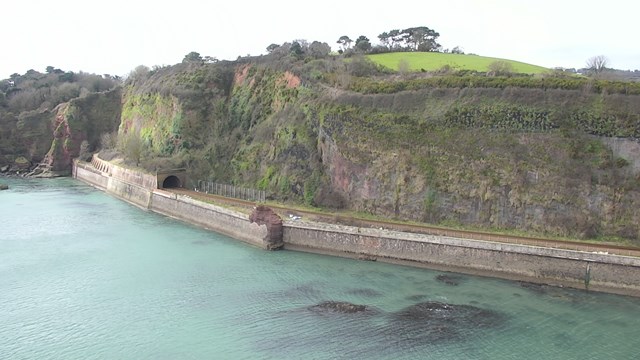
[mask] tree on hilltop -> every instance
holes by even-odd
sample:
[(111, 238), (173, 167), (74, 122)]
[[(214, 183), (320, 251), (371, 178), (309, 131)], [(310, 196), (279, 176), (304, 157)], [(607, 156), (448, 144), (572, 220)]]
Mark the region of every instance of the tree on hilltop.
[(439, 33), (425, 26), (416, 27), (405, 29), (402, 32), (406, 43), (410, 46), (412, 46), (415, 51), (438, 51), (442, 46), (437, 42), (437, 38), (441, 35)]
[(309, 46), (309, 52), (311, 56), (318, 59), (327, 57), (331, 51), (331, 47), (326, 43), (322, 43), (317, 41), (313, 41)]
[(268, 53), (272, 53), (272, 52), (280, 47), (280, 45), (273, 43), (268, 46), (267, 47), (266, 49)]
[(402, 41), (401, 32), (399, 29), (392, 29), (388, 34), (390, 42), (390, 45), (391, 49), (398, 48), (401, 44)]
[(380, 34), (379, 33), (378, 38), (382, 45), (388, 49), (391, 48), (392, 37), (388, 32), (384, 32)]
[(438, 32), (425, 26), (402, 29), (404, 30), (395, 29), (379, 34), (378, 38), (385, 47), (390, 50), (417, 51), (438, 51), (441, 49), (441, 45), (437, 42), (437, 38), (441, 35)]
[(208, 56), (204, 56), (203, 61), (206, 63), (215, 63), (219, 61), (217, 58), (217, 57)]
[(451, 51), (452, 54), (465, 54), (464, 50), (458, 46), (455, 46)]
[(182, 61), (184, 63), (201, 63), (203, 62), (203, 58), (202, 57), (198, 52), (192, 51), (186, 55)]
[(304, 51), (302, 46), (299, 41), (294, 41), (291, 46), (290, 49), (290, 54), (294, 57), (300, 59), (304, 53)]
[(353, 42), (347, 35), (343, 35), (338, 39), (337, 43), (341, 45), (342, 46), (342, 50), (344, 51), (350, 48), (350, 47)]
[(360, 36), (359, 36), (355, 43), (355, 48), (361, 52), (365, 53), (369, 51), (372, 47), (370, 41), (366, 36), (362, 35)]
[(588, 59), (586, 64), (588, 69), (591, 74), (596, 75), (600, 74), (601, 73), (606, 70), (609, 62), (607, 58), (603, 55), (597, 55), (599, 56), (595, 56)]

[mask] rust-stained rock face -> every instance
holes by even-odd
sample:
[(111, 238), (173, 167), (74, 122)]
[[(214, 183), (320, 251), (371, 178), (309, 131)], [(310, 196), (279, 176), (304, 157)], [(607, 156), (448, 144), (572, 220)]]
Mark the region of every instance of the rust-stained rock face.
[(249, 220), (253, 223), (260, 225), (267, 225), (267, 234), (264, 240), (266, 250), (275, 250), (281, 248), (283, 245), (283, 227), (282, 220), (273, 210), (268, 207), (260, 205), (256, 207), (250, 216)]
[(50, 150), (45, 156), (43, 163), (49, 171), (62, 172), (68, 171), (70, 166), (72, 157), (77, 156), (79, 148), (79, 143), (82, 139), (84, 134), (75, 134), (71, 131), (68, 120), (66, 118), (66, 114), (69, 104), (65, 103), (60, 105), (57, 109), (57, 114), (52, 124), (53, 132), (53, 142)]
[[(121, 89), (116, 89), (99, 93), (93, 93), (83, 97), (74, 99), (66, 103), (59, 104), (52, 112), (56, 115), (50, 119), (50, 128), (52, 137), (49, 150), (44, 156), (42, 161), (29, 175), (43, 177), (66, 175), (70, 173), (72, 159), (79, 156), (84, 142), (85, 151), (93, 151), (99, 147), (100, 137), (103, 133), (110, 133), (117, 129), (120, 121), (121, 105)], [(32, 159), (41, 158), (34, 153)]]

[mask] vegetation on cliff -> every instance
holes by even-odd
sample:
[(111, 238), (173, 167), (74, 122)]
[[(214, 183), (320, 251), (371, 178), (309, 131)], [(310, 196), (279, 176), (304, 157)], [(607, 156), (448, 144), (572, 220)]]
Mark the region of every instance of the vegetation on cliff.
[[(192, 187), (201, 179), (267, 190), (272, 200), (352, 211), (405, 220), (496, 229), (513, 229), (551, 235), (600, 239), (623, 238), (638, 244), (640, 235), (640, 163), (636, 154), (640, 154), (640, 90), (635, 83), (608, 81), (551, 72), (533, 75), (517, 73), (517, 68), (498, 64), (484, 71), (448, 66), (416, 72), (392, 69), (366, 57), (361, 37), (353, 49), (344, 40), (343, 56), (330, 55), (324, 43), (299, 41), (269, 46), (269, 55), (228, 62), (189, 53), (181, 64), (154, 68), (138, 67), (125, 81), (121, 93), (103, 92), (73, 100), (56, 109), (61, 122), (51, 120), (51, 113), (33, 112), (23, 115), (22, 136), (36, 136), (50, 124), (57, 124), (54, 143), (32, 141), (28, 148), (41, 155), (51, 148), (58, 159), (75, 152), (80, 138), (86, 139), (90, 152), (101, 135), (103, 148), (117, 149), (133, 163), (152, 171), (163, 168), (187, 167)], [(65, 133), (66, 126), (81, 129), (78, 139)], [(109, 132), (118, 125), (117, 141)], [(402, 52), (414, 56), (419, 52)]]
[[(113, 126), (113, 122), (119, 122), (119, 110), (120, 92), (110, 92), (118, 86), (119, 78), (110, 76), (68, 72), (49, 66), (44, 74), (31, 69), (22, 75), (14, 74), (8, 79), (0, 81), (0, 167), (8, 166), (15, 171), (26, 171), (47, 159), (50, 166), (57, 160), (56, 169), (63, 173), (69, 170), (70, 158), (78, 156), (80, 145), (84, 140), (91, 149), (97, 149), (100, 133)], [(16, 160), (25, 159), (25, 163)]]
[(144, 150), (141, 163), (148, 168), (187, 166), (192, 180), (211, 180), (267, 190), (273, 199), (316, 206), (346, 209), (388, 217), (440, 224), (523, 230), (553, 235), (592, 238), (617, 236), (636, 241), (639, 233), (637, 210), (640, 200), (637, 159), (629, 156), (638, 146), (640, 100), (635, 84), (589, 79), (551, 73), (536, 76), (459, 70), (405, 74), (393, 72), (362, 56), (336, 57), (313, 53), (284, 43), (265, 57), (241, 59), (236, 62), (190, 62), (149, 71), (125, 84), (121, 134), (133, 133), (143, 140)]

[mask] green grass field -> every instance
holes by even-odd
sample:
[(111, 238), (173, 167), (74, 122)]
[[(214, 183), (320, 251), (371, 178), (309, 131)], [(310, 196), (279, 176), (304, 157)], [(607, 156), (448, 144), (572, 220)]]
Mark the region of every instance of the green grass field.
[(382, 54), (368, 55), (369, 58), (376, 63), (394, 70), (398, 70), (398, 64), (403, 59), (408, 61), (410, 71), (421, 71), (421, 69), (428, 71), (433, 71), (441, 69), (444, 65), (449, 65), (452, 70), (464, 70), (487, 71), (490, 64), (495, 61), (504, 61), (511, 64), (514, 72), (518, 73), (533, 74), (543, 73), (549, 71), (549, 69), (542, 67), (517, 61), (473, 55), (450, 54), (430, 52), (396, 52)]

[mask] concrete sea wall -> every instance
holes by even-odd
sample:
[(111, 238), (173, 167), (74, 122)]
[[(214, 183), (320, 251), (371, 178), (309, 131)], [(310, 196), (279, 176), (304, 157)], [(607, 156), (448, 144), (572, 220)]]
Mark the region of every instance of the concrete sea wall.
[(634, 257), (521, 245), (455, 238), (440, 236), (399, 232), (395, 231), (328, 224), (286, 222), (284, 228), (283, 240), (286, 249), (311, 252), (412, 265), (434, 269), (525, 281), (636, 296), (640, 296), (640, 258)]
[(73, 171), (74, 177), (92, 185), (140, 207), (216, 231), (264, 249), (275, 249), (284, 245), (285, 249), (397, 263), (434, 269), (525, 281), (636, 296), (640, 297), (640, 258), (634, 257), (485, 241), (366, 228), (300, 221), (273, 221), (274, 214), (268, 214), (269, 209), (262, 207), (250, 217), (242, 213), (192, 199), (188, 196), (157, 189), (157, 182), (153, 176), (117, 166), (96, 158), (91, 164), (75, 161)]
[(154, 175), (144, 174), (112, 164), (95, 157), (90, 164), (78, 161), (74, 161), (72, 173), (74, 177), (120, 198), (139, 207), (213, 230), (262, 248), (267, 249), (279, 248), (282, 244), (274, 243), (271, 239), (271, 232), (268, 226), (259, 222), (252, 222), (247, 215), (221, 207), (195, 200), (185, 195), (179, 195), (156, 188), (157, 184)]
[(249, 222), (247, 215), (217, 206), (192, 199), (184, 195), (178, 195), (161, 190), (153, 190), (150, 210), (216, 231), (259, 247), (266, 248), (264, 240), (268, 235), (268, 231), (267, 226)]

